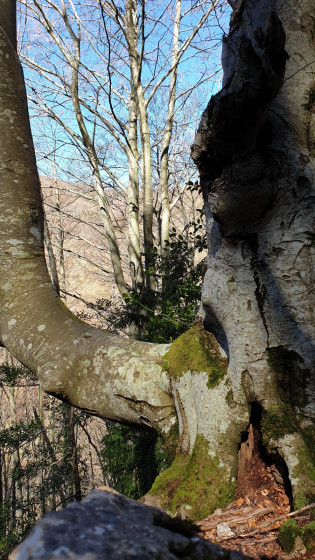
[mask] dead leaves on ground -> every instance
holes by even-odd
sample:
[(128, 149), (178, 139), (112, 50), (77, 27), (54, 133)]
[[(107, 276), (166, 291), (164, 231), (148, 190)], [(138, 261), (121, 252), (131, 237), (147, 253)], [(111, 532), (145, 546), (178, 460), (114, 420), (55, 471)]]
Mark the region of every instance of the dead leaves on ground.
[(203, 537), (226, 548), (240, 551), (244, 554), (258, 560), (262, 558), (273, 560), (281, 557), (282, 549), (277, 541), (278, 531), (284, 521), (293, 516), (297, 516), (306, 511), (310, 512), (312, 505), (297, 512), (291, 512), (290, 501), (285, 491), (283, 481), (280, 474), (274, 465), (268, 466), (261, 460), (258, 450), (258, 434), (257, 430), (249, 428), (249, 436), (239, 453), (239, 473), (235, 495), (235, 500), (223, 510), (217, 510), (211, 515), (197, 524)]

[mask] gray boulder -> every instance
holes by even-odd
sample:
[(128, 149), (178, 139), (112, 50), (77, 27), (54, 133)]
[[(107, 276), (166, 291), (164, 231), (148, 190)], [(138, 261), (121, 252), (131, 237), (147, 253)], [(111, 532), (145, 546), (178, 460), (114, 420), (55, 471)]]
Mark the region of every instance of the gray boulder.
[(38, 522), (31, 533), (15, 550), (10, 556), (10, 560), (138, 560), (219, 560), (240, 560), (248, 558), (238, 552), (225, 550), (204, 540), (196, 534), (194, 526), (188, 522), (169, 517), (163, 510), (145, 505), (116, 493), (102, 490), (95, 490), (80, 503), (71, 503), (64, 509), (57, 512), (51, 512)]

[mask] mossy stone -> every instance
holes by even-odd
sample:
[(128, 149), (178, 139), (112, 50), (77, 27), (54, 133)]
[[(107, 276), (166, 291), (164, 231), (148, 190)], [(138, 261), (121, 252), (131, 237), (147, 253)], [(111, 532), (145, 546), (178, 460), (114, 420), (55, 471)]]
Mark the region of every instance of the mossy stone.
[(229, 474), (226, 468), (221, 466), (218, 457), (209, 455), (209, 445), (205, 437), (199, 434), (196, 439), (191, 455), (178, 454), (172, 465), (158, 477), (149, 493), (153, 495), (158, 495), (164, 508), (174, 514), (178, 513), (183, 505), (187, 516), (193, 520), (199, 520), (204, 518), (219, 507), (224, 507), (233, 500), (235, 484), (229, 480)]
[(164, 357), (164, 364), (163, 369), (167, 371), (171, 377), (180, 377), (189, 370), (196, 373), (206, 372), (208, 376), (208, 380), (207, 385), (209, 389), (214, 388), (227, 373), (228, 360), (220, 354), (218, 343), (213, 334), (206, 331), (200, 323), (195, 323), (190, 329), (175, 340), (167, 353)]
[(283, 524), (280, 529), (278, 536), (278, 540), (284, 551), (285, 552), (289, 553), (293, 550), (296, 537), (301, 534), (301, 530), (297, 523), (295, 519), (290, 519)]
[(302, 540), (308, 551), (315, 552), (315, 521), (312, 521), (303, 528), (302, 535)]

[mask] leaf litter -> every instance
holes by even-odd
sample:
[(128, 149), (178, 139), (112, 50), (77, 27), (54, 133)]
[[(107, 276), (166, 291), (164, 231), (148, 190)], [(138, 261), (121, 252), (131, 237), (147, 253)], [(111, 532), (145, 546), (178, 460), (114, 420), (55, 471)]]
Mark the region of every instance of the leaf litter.
[(284, 553), (277, 539), (280, 527), (288, 519), (294, 516), (299, 526), (303, 526), (315, 519), (311, 510), (315, 508), (315, 503), (292, 512), (289, 496), (287, 495), (282, 477), (274, 465), (267, 466), (260, 457), (259, 448), (260, 435), (257, 429), (250, 424), (248, 431), (248, 440), (240, 446), (238, 462), (238, 475), (235, 494), (235, 500), (224, 509), (219, 509), (205, 519), (196, 523), (202, 536), (207, 540), (218, 544), (226, 549), (237, 550), (256, 560), (291, 560), (295, 559), (308, 560), (315, 559), (314, 553), (308, 552), (301, 541), (296, 543), (295, 549), (290, 553)]

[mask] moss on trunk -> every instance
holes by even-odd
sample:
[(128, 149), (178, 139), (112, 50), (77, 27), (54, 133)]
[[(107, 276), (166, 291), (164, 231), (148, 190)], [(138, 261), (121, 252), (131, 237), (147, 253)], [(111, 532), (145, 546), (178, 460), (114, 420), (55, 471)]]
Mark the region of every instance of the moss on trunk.
[(224, 507), (232, 501), (235, 485), (230, 479), (227, 469), (220, 465), (220, 459), (209, 451), (208, 441), (202, 435), (198, 435), (191, 455), (178, 454), (171, 467), (163, 472), (156, 480), (149, 495), (158, 496), (162, 507), (173, 514), (179, 513), (190, 519), (195, 520), (203, 519), (218, 507)]
[(171, 377), (180, 377), (189, 370), (197, 373), (202, 372), (206, 372), (208, 376), (208, 380), (207, 385), (209, 389), (214, 388), (227, 373), (228, 360), (221, 355), (218, 343), (213, 334), (206, 331), (200, 323), (195, 323), (190, 329), (175, 340), (164, 357), (164, 370), (167, 370)]

